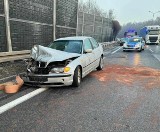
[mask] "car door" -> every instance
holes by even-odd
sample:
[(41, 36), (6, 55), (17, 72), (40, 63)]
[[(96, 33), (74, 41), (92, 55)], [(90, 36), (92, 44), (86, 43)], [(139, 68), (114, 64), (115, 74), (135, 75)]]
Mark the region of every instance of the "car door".
[(83, 65), (83, 71), (82, 76), (84, 76), (91, 72), (93, 68), (93, 64), (94, 56), (93, 52), (89, 53), (84, 52), (89, 49), (93, 50), (92, 44), (91, 43), (89, 39), (88, 38), (84, 40), (83, 43), (83, 53), (81, 57), (81, 61)]
[(98, 68), (97, 67), (99, 64), (102, 51), (101, 50), (98, 43), (97, 42), (94, 38), (90, 38), (91, 44), (92, 42), (93, 50), (94, 58), (93, 62), (94, 68)]

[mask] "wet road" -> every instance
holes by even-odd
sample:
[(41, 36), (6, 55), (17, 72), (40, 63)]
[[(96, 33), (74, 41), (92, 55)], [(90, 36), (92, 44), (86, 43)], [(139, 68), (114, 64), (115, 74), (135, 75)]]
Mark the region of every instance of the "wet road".
[[(78, 88), (71, 87), (51, 88), (11, 109), (0, 115), (0, 132), (13, 132), (11, 131), (19, 132), (23, 131), (24, 132), (74, 132), (138, 132), (160, 132), (160, 58), (160, 46), (151, 45), (141, 52), (123, 52), (121, 49), (116, 52), (108, 52), (105, 56), (105, 68), (101, 72), (94, 71), (83, 79), (82, 85)], [(4, 95), (0, 100), (0, 106), (37, 89), (33, 88), (24, 87), (18, 94), (12, 95)]]

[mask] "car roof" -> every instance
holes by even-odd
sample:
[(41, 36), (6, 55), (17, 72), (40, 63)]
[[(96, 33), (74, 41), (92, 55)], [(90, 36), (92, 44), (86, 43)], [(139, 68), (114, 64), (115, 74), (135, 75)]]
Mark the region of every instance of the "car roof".
[(88, 38), (92, 38), (93, 37), (83, 36), (76, 36), (72, 37), (66, 37), (57, 39), (54, 41), (65, 40), (84, 40)]

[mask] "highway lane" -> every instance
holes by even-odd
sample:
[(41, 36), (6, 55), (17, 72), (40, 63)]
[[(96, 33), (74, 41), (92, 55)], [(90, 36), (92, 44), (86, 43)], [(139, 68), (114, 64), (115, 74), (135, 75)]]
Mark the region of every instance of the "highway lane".
[[(124, 52), (118, 47), (111, 52), (105, 54), (105, 67), (103, 71), (98, 72), (94, 71), (83, 79), (82, 85), (78, 88), (70, 87), (52, 88), (36, 96), (0, 115), (0, 131), (25, 131), (36, 131), (40, 132), (49, 131), (62, 132), (60, 131), (70, 132), (81, 131), (85, 132), (92, 131), (124, 131), (135, 131), (156, 132), (160, 130), (160, 86), (159, 82), (160, 78), (160, 61), (156, 58), (160, 58), (159, 56), (160, 46), (149, 45), (143, 52)], [(36, 88), (28, 88), (15, 95), (14, 95), (0, 102), (1, 105), (11, 101), (25, 94), (25, 91), (34, 91)]]

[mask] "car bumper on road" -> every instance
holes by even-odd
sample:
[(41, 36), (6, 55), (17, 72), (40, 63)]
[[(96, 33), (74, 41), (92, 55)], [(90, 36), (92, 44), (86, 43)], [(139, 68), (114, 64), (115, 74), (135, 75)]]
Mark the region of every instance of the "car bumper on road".
[(73, 75), (71, 74), (51, 74), (43, 75), (32, 74), (28, 75), (23, 75), (22, 78), (23, 79), (25, 84), (28, 85), (40, 86), (47, 87), (63, 86), (68, 86), (72, 84), (73, 80)]

